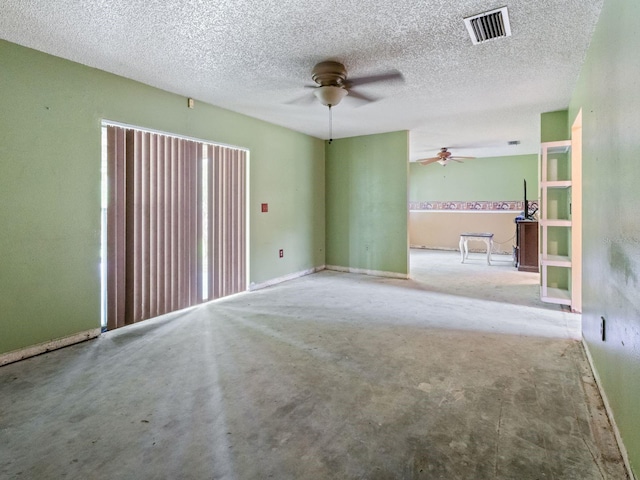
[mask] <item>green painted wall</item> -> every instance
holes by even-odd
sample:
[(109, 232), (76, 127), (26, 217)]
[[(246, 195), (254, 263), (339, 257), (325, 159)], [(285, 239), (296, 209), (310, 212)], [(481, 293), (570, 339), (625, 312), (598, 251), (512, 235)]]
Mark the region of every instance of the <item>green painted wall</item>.
[(326, 244), (327, 248), (326, 263), (330, 265), (369, 270), (408, 274), (407, 182), (408, 172), (408, 131), (389, 133), (336, 140), (326, 147)]
[[(572, 124), (580, 108), (583, 116), (583, 333), (614, 414), (636, 476), (640, 476), (640, 223), (638, 212), (640, 201), (640, 65), (639, 57), (640, 37), (637, 21), (640, 16), (640, 2), (628, 0), (605, 0), (599, 21), (570, 104), (568, 125)], [(606, 341), (600, 341), (600, 316), (607, 319)]]
[[(324, 142), (286, 129), (198, 102), (193, 110), (187, 108), (186, 99), (142, 84), (0, 40), (0, 226), (0, 250), (2, 257), (0, 272), (0, 354), (100, 326), (100, 288), (99, 279), (101, 120), (106, 119), (243, 147), (250, 149), (250, 282), (261, 282), (324, 264), (325, 255), (324, 206)], [(259, 213), (261, 202), (269, 202), (269, 213)], [(279, 248), (285, 249), (284, 259), (277, 258)]]
[(538, 156), (534, 154), (468, 160), (463, 163), (450, 163), (444, 167), (438, 164), (433, 164), (425, 166), (415, 163), (410, 163), (410, 176), (409, 197), (411, 201), (424, 201), (428, 200), (439, 201), (485, 201), (518, 200), (523, 199), (523, 179), (527, 179), (527, 187), (528, 199), (535, 200), (538, 196)]
[(541, 142), (545, 142), (560, 141), (569, 139), (569, 130), (567, 126), (568, 112), (567, 110), (562, 110), (558, 111), (541, 113)]

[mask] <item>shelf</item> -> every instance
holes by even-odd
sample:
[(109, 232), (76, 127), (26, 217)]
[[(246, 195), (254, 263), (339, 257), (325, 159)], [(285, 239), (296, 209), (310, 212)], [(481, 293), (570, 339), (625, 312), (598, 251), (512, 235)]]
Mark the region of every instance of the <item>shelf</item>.
[(540, 222), (541, 225), (547, 227), (571, 227), (571, 220), (563, 219), (541, 219)]
[(541, 257), (541, 264), (548, 266), (567, 267), (571, 267), (571, 258), (567, 256), (555, 255), (548, 255), (545, 257)]
[(563, 181), (547, 181), (545, 182), (543, 181), (540, 183), (541, 187), (554, 188), (568, 188), (572, 186), (572, 181), (570, 180), (565, 180)]
[(571, 301), (570, 292), (566, 290), (562, 289), (547, 287), (547, 294), (548, 295), (544, 296), (541, 288), (541, 299), (543, 302), (550, 303), (565, 305), (571, 305)]
[(546, 152), (552, 154), (563, 153), (568, 153), (571, 147), (571, 140), (561, 140), (563, 141), (547, 142), (541, 145), (548, 151)]

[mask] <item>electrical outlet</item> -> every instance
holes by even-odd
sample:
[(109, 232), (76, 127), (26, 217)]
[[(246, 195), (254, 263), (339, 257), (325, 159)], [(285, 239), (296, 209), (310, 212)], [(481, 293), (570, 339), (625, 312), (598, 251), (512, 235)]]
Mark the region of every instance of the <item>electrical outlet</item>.
[(279, 252), (279, 257), (282, 258), (283, 258), (283, 249), (280, 249)]
[(606, 320), (602, 315), (601, 317), (601, 324), (600, 326), (601, 340), (604, 341), (606, 340)]

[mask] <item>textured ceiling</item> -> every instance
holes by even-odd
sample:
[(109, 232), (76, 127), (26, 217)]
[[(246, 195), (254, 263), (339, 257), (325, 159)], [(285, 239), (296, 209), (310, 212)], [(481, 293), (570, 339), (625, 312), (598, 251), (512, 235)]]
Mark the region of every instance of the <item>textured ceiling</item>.
[[(412, 160), (434, 155), (441, 146), (451, 147), (457, 155), (489, 156), (538, 152), (539, 113), (566, 108), (604, 0), (507, 0), (513, 36), (473, 46), (463, 23), (464, 17), (506, 5), (485, 0), (339, 0), (59, 0), (1, 0), (0, 37), (7, 40), (280, 125), (321, 138), (328, 138), (328, 109), (317, 102), (302, 105), (286, 103), (308, 92), (302, 86), (311, 84), (310, 71), (315, 63), (328, 59), (344, 62), (350, 76), (357, 77), (395, 69), (403, 73), (406, 82), (360, 86), (361, 93), (382, 98), (376, 102), (363, 105), (348, 97), (333, 110), (334, 138), (410, 129)], [(520, 146), (507, 146), (508, 140), (520, 140)]]

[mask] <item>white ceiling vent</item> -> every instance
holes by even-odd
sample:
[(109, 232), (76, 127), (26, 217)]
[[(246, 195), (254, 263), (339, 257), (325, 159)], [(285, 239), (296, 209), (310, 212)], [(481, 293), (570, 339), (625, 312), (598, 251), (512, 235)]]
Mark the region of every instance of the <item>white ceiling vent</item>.
[(493, 39), (511, 36), (511, 31), (507, 7), (503, 7), (498, 9), (493, 10), (469, 17), (463, 19), (465, 24), (474, 45), (488, 41)]

